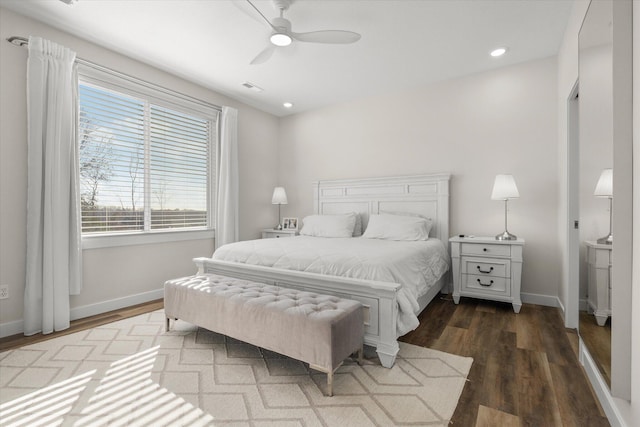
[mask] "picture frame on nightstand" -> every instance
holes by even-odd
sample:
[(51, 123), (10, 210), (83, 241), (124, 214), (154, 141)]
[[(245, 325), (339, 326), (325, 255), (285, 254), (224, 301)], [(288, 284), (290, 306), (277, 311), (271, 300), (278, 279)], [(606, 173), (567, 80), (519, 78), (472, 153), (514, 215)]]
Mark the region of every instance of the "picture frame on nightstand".
[(297, 230), (298, 228), (298, 218), (294, 217), (287, 217), (283, 218), (283, 229), (286, 230)]

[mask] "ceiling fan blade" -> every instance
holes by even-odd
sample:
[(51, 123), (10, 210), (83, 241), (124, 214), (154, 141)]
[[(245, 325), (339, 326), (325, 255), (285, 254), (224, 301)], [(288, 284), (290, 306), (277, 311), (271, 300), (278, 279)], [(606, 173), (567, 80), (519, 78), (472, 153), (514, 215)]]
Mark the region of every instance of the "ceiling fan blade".
[(322, 31), (317, 31), (301, 33), (297, 33), (291, 32), (290, 35), (296, 40), (303, 42), (321, 43), (340, 44), (347, 44), (356, 42), (361, 38), (360, 34), (354, 32), (341, 30), (320, 30)]
[(264, 50), (259, 53), (250, 63), (250, 65), (256, 65), (261, 64), (266, 62), (270, 59), (274, 52), (276, 48), (275, 46), (267, 46)]
[(262, 13), (250, 0), (246, 0), (251, 6), (263, 19), (271, 29), (275, 31), (276, 29), (272, 24)]

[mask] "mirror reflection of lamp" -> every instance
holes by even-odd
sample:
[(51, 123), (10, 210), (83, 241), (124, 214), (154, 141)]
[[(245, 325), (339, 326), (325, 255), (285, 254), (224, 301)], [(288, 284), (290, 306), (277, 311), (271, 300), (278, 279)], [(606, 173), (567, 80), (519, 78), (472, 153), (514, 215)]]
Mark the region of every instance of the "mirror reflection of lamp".
[(612, 233), (612, 209), (613, 187), (613, 170), (609, 168), (602, 171), (594, 192), (594, 196), (609, 199), (609, 232), (607, 236), (597, 239), (597, 244), (612, 244), (613, 240)]

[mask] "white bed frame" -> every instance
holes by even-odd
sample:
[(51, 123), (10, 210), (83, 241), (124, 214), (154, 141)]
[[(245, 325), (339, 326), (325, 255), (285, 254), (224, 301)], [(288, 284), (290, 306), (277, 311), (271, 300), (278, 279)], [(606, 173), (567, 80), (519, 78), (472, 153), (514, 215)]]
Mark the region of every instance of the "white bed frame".
[[(432, 219), (433, 225), (430, 234), (442, 240), (448, 248), (449, 230), (449, 174), (431, 174), (426, 175), (322, 181), (313, 183), (314, 197), (314, 212), (321, 214), (334, 214), (350, 212), (358, 212), (363, 219), (363, 230), (368, 222), (369, 215), (384, 212), (408, 212), (423, 215)], [(302, 289), (324, 294), (330, 294), (360, 301), (365, 306), (365, 344), (374, 346), (383, 366), (392, 367), (399, 349), (396, 333), (397, 311), (397, 293), (402, 285), (394, 283), (354, 279), (215, 260), (208, 258), (194, 258), (199, 274), (211, 273), (261, 282), (289, 288)], [(418, 300), (420, 307), (417, 314), (448, 284), (448, 273)]]

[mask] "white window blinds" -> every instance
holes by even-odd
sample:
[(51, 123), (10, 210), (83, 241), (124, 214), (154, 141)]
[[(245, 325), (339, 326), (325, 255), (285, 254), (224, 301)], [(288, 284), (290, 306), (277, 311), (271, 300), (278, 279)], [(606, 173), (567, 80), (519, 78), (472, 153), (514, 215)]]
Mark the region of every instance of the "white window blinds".
[[(79, 85), (79, 134), (82, 222), (83, 233), (105, 233), (138, 232), (183, 229), (212, 229), (212, 193), (217, 115), (184, 107), (184, 100), (172, 99), (172, 104), (155, 96), (146, 96), (147, 88), (118, 87), (108, 82), (97, 82), (81, 78)], [(167, 93), (161, 93), (160, 97), (167, 97)]]

